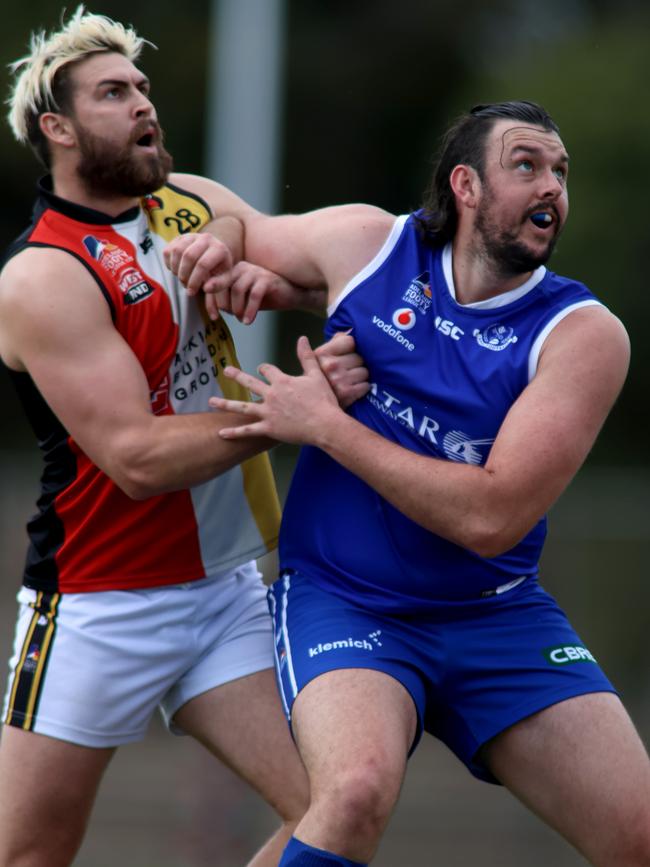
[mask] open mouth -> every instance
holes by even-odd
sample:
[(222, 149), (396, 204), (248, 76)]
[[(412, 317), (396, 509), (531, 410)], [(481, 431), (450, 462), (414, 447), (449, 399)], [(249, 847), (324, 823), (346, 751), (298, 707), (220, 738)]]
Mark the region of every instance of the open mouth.
[(530, 221), (539, 229), (546, 230), (552, 227), (555, 221), (554, 217), (551, 213), (544, 211), (536, 211), (529, 216)]
[(154, 136), (152, 132), (148, 132), (135, 141), (137, 145), (143, 147), (150, 147), (154, 142)]

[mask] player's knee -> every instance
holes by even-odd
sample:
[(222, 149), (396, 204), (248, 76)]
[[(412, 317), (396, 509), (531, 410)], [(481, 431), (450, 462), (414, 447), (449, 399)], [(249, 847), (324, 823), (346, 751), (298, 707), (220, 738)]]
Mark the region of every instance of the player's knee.
[(338, 775), (334, 785), (329, 789), (328, 798), (330, 805), (330, 813), (335, 815), (340, 828), (347, 828), (351, 834), (371, 838), (378, 837), (390, 816), (399, 788), (399, 783), (393, 784), (390, 773), (377, 761), (370, 758), (358, 762)]
[(645, 815), (641, 821), (630, 822), (626, 828), (617, 830), (614, 842), (608, 857), (603, 863), (607, 867), (650, 867), (650, 807), (645, 810)]

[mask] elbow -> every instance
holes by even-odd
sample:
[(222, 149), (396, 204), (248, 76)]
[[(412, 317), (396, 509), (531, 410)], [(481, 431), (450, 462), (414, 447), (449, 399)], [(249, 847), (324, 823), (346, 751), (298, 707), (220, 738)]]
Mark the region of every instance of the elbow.
[(155, 484), (155, 480), (149, 474), (130, 468), (122, 468), (122, 470), (113, 474), (113, 480), (126, 496), (135, 501), (142, 501), (159, 494), (163, 492), (161, 488)]
[(142, 450), (136, 449), (129, 449), (113, 456), (111, 464), (107, 470), (107, 474), (126, 496), (135, 501), (145, 500), (164, 492), (159, 476), (152, 462)]
[(527, 530), (522, 530), (515, 519), (499, 520), (498, 516), (491, 515), (477, 521), (473, 525), (465, 535), (465, 539), (460, 543), (465, 547), (482, 558), (491, 559), (501, 555), (510, 550), (526, 535)]

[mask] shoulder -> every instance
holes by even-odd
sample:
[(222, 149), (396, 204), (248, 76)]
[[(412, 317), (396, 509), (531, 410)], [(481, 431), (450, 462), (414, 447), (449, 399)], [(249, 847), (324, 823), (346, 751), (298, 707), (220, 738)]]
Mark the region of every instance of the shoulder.
[(587, 306), (577, 306), (570, 311), (549, 334), (540, 353), (538, 368), (579, 366), (592, 372), (593, 377), (612, 377), (622, 384), (628, 369), (630, 357), (630, 341), (623, 323), (605, 307), (599, 304), (591, 304)]
[(369, 205), (353, 204), (324, 209), (315, 213), (316, 224), (313, 230), (313, 241), (314, 249), (320, 251), (322, 271), (330, 288), (329, 298), (331, 303), (354, 276), (371, 263), (384, 247), (391, 237), (399, 229), (400, 221), (394, 215), (378, 207)]
[(20, 294), (24, 288), (34, 293), (47, 293), (58, 285), (67, 285), (71, 277), (76, 281), (91, 278), (89, 273), (78, 257), (65, 249), (47, 246), (26, 246), (7, 261), (0, 273), (0, 298), (5, 300)]
[(46, 247), (27, 247), (11, 258), (0, 272), (0, 354), (9, 367), (21, 369), (21, 347), (27, 341), (47, 340), (56, 328), (65, 331), (74, 327), (81, 316), (111, 321), (109, 309), (90, 272), (78, 258), (61, 249)]

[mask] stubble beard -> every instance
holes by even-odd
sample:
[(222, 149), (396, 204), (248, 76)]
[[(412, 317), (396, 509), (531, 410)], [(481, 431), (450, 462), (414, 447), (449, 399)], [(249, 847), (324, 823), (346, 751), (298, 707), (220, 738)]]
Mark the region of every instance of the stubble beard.
[(548, 262), (554, 250), (559, 234), (559, 230), (550, 238), (544, 251), (537, 253), (533, 251), (524, 243), (517, 238), (517, 230), (510, 231), (505, 229), (495, 228), (495, 223), (490, 214), (490, 207), (493, 201), (492, 193), (488, 193), (487, 199), (482, 200), (478, 208), (476, 218), (476, 228), (480, 235), (484, 255), (495, 265), (499, 272), (505, 277), (515, 276), (533, 271)]
[(91, 192), (105, 196), (142, 197), (160, 188), (166, 181), (173, 168), (173, 159), (163, 145), (161, 132), (156, 142), (157, 153), (138, 156), (134, 151), (134, 145), (132, 141), (120, 148), (85, 130), (81, 130), (80, 141), (80, 159), (76, 172)]

